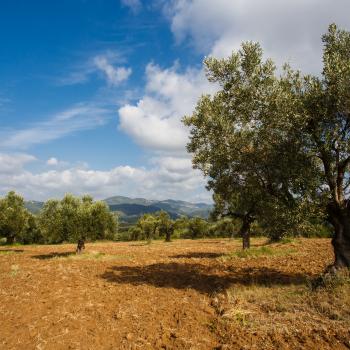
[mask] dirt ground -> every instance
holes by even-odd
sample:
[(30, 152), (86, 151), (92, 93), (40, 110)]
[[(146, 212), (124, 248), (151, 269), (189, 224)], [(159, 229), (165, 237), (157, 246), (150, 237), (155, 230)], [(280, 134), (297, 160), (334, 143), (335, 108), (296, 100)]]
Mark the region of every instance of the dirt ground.
[(312, 292), (308, 280), (321, 272), (333, 261), (330, 241), (326, 239), (297, 239), (283, 244), (265, 245), (264, 239), (254, 239), (252, 253), (247, 255), (240, 254), (241, 244), (238, 240), (213, 239), (209, 240), (180, 240), (169, 243), (155, 242), (149, 245), (139, 242), (86, 244), (86, 253), (76, 257), (73, 245), (0, 247), (0, 349), (227, 349), (350, 349), (350, 337), (349, 290)]

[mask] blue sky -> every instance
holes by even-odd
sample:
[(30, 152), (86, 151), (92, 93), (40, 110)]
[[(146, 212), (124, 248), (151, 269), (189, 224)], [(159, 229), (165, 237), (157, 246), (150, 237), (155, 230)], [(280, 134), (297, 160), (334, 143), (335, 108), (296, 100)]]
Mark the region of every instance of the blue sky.
[(348, 0), (265, 0), (170, 0), (72, 0), (50, 1), (1, 0), (0, 8), (0, 195), (13, 188), (29, 199), (44, 199), (61, 196), (68, 191), (77, 194), (90, 193), (98, 198), (116, 195), (140, 196), (158, 199), (170, 198), (197, 201), (210, 201), (210, 194), (205, 191), (205, 180), (200, 173), (191, 169), (191, 160), (185, 149), (188, 132), (181, 122), (182, 115), (191, 113), (201, 93), (213, 93), (216, 89), (207, 82), (202, 67), (203, 56), (226, 57), (245, 40), (260, 41), (267, 56), (272, 57), (279, 65), (288, 60), (296, 69), (319, 74), (321, 67), (321, 37), (330, 22), (335, 22), (345, 29), (350, 29), (350, 6)]

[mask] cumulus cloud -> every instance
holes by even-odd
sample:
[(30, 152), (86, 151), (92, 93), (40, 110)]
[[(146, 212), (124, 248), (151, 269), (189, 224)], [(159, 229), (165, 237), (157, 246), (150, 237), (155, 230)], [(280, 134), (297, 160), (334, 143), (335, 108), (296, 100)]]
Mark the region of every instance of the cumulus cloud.
[(98, 126), (104, 125), (108, 118), (109, 111), (105, 109), (92, 105), (77, 105), (52, 116), (48, 120), (34, 124), (26, 128), (14, 130), (7, 130), (9, 129), (0, 130), (2, 136), (0, 142), (0, 148), (9, 148), (24, 149), (36, 144), (44, 143), (53, 140), (57, 139), (81, 130), (85, 130), (94, 128)]
[(335, 22), (349, 30), (350, 1), (346, 0), (297, 0), (293, 1), (287, 0), (218, 0), (214, 1), (208, 0), (175, 0), (171, 2), (164, 2), (164, 9), (170, 20), (172, 32), (179, 43), (189, 38), (199, 52), (219, 57), (228, 56), (232, 51), (238, 49), (242, 41), (251, 40), (260, 42), (265, 51), (267, 57), (271, 57), (279, 64), (289, 61), (294, 67), (308, 72), (319, 73), (321, 68), (321, 54), (322, 46), (320, 37), (326, 31), (329, 24)]
[(0, 193), (4, 194), (10, 190), (14, 189), (29, 199), (45, 200), (51, 197), (61, 197), (68, 192), (80, 195), (88, 193), (99, 199), (117, 194), (129, 196), (141, 196), (152, 199), (178, 198), (181, 193), (181, 199), (196, 201), (209, 200), (209, 194), (203, 193), (204, 181), (200, 173), (192, 169), (190, 161), (172, 157), (161, 158), (154, 160), (150, 168), (125, 166), (119, 166), (112, 169), (103, 171), (80, 167), (75, 167), (59, 170), (58, 169), (34, 173), (22, 167), (27, 162), (32, 161), (36, 158), (26, 155), (17, 155), (17, 158), (12, 155), (5, 155), (1, 154), (0, 160), (9, 165), (0, 168)]
[(209, 93), (214, 91), (214, 87), (208, 83), (203, 71), (200, 69), (188, 69), (183, 72), (179, 72), (178, 64), (168, 69), (162, 69), (158, 66), (153, 64), (149, 64), (146, 69), (146, 80), (147, 80), (145, 96), (134, 105), (127, 104), (119, 109), (120, 128), (132, 137), (138, 144), (159, 152), (185, 152), (185, 146), (188, 139), (188, 131), (181, 121), (183, 116), (192, 112), (198, 99), (202, 93)]

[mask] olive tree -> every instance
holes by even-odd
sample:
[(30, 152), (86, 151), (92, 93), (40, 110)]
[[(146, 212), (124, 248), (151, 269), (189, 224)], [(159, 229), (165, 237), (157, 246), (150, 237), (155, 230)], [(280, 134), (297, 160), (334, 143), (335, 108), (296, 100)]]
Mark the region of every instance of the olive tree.
[(175, 224), (173, 220), (172, 221), (168, 213), (162, 210), (163, 211), (158, 212), (157, 215), (159, 223), (158, 227), (159, 235), (161, 236), (165, 236), (165, 241), (170, 243), (171, 239), (171, 235), (173, 234), (175, 228)]
[(74, 242), (78, 242), (77, 252), (81, 251), (86, 239), (92, 240), (112, 238), (116, 232), (118, 224), (116, 216), (110, 212), (106, 203), (99, 201), (94, 202), (91, 196), (85, 196), (81, 198), (75, 197), (70, 194), (66, 194), (62, 200), (48, 200), (45, 204), (39, 215), (38, 221), (43, 235), (49, 243), (60, 243), (65, 241)]
[(157, 216), (152, 214), (143, 214), (138, 220), (137, 225), (141, 230), (145, 239), (149, 242), (156, 237), (157, 231), (159, 224), (159, 220)]
[(258, 44), (244, 43), (242, 49), (227, 59), (219, 60), (210, 57), (205, 62), (209, 79), (219, 85), (219, 91), (213, 96), (205, 96), (201, 98), (193, 115), (185, 118), (185, 122), (191, 129), (191, 138), (187, 149), (194, 154), (193, 164), (209, 177), (208, 188), (219, 196), (221, 208), (233, 214), (247, 213), (247, 208), (253, 208), (251, 219), (259, 219), (272, 229), (276, 222), (282, 222), (278, 230), (294, 226), (305, 227), (305, 222), (311, 221), (310, 216), (315, 215), (321, 220), (325, 216), (334, 227), (333, 245), (335, 256), (334, 267), (350, 267), (350, 208), (349, 203), (350, 173), (350, 32), (339, 30), (333, 23), (322, 39), (324, 44), (323, 57), (324, 66), (321, 77), (305, 76), (285, 65), (281, 76), (277, 76), (272, 60), (262, 60), (262, 50)]
[(23, 236), (28, 226), (28, 222), (31, 216), (27, 210), (24, 205), (24, 198), (12, 191), (10, 191), (5, 197), (0, 199), (0, 236), (6, 237), (8, 244), (13, 244), (16, 240)]
[[(295, 210), (301, 203), (307, 201), (304, 187), (301, 180), (305, 173), (294, 165), (303, 161), (307, 168), (310, 160), (299, 152), (300, 145), (292, 143), (288, 138), (282, 139), (283, 131), (270, 125), (277, 123), (282, 113), (286, 118), (295, 112), (295, 101), (299, 101), (287, 87), (282, 85), (275, 74), (276, 67), (271, 60), (263, 60), (262, 50), (258, 43), (247, 42), (242, 44), (242, 49), (225, 59), (207, 58), (205, 62), (208, 79), (219, 87), (219, 91), (212, 96), (206, 95), (200, 99), (193, 114), (184, 118), (184, 123), (190, 127), (190, 141), (188, 145), (188, 151), (193, 154), (193, 167), (200, 169), (208, 179), (207, 189), (214, 191), (215, 210), (219, 218), (225, 216), (240, 219), (242, 224), (239, 232), (243, 239), (243, 249), (250, 247), (250, 226), (256, 220), (269, 217), (272, 209), (276, 214), (292, 217), (299, 211)], [(288, 157), (280, 155), (288, 149)]]
[(195, 218), (190, 218), (187, 223), (187, 228), (190, 235), (192, 239), (200, 238), (205, 236), (208, 230), (208, 225), (207, 221), (199, 217), (193, 217)]

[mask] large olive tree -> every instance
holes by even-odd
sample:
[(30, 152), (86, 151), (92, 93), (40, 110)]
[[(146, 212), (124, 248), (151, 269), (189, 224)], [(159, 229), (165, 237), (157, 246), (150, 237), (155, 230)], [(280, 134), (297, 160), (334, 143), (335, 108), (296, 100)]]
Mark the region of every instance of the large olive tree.
[(334, 267), (350, 267), (350, 209), (349, 200), (350, 178), (349, 166), (350, 162), (350, 32), (338, 29), (333, 23), (322, 39), (324, 44), (323, 57), (324, 67), (321, 76), (304, 76), (285, 65), (282, 75), (278, 78), (271, 60), (263, 62), (261, 49), (258, 44), (246, 43), (239, 52), (224, 60), (209, 58), (205, 62), (210, 80), (219, 84), (220, 90), (213, 96), (202, 97), (193, 115), (184, 119), (191, 128), (191, 138), (187, 149), (194, 154), (193, 163), (209, 177), (208, 187), (230, 206), (232, 211), (253, 206), (255, 216), (274, 225), (281, 213), (286, 223), (307, 223), (309, 214), (325, 215), (334, 228), (333, 244), (335, 256)]
[[(288, 84), (282, 84), (275, 72), (275, 66), (271, 60), (264, 61), (259, 44), (249, 42), (243, 44), (241, 49), (228, 58), (219, 60), (214, 58), (206, 59), (205, 64), (209, 80), (218, 85), (219, 91), (212, 96), (203, 96), (199, 101), (193, 115), (184, 118), (184, 123), (190, 127), (190, 140), (187, 150), (192, 153), (194, 167), (199, 168), (208, 178), (208, 188), (214, 192), (215, 208), (219, 215), (235, 217), (241, 219), (242, 224), (240, 233), (243, 238), (243, 249), (250, 247), (250, 227), (254, 220), (264, 222), (268, 230), (278, 238), (289, 229), (304, 226), (305, 217), (299, 210), (311, 202), (308, 187), (310, 177), (306, 176), (313, 167), (313, 160), (301, 153), (302, 145), (295, 141), (295, 134), (290, 133), (287, 138), (280, 122), (281, 114), (286, 119), (291, 118), (301, 103)], [(276, 216), (285, 222), (277, 234), (267, 218)]]

